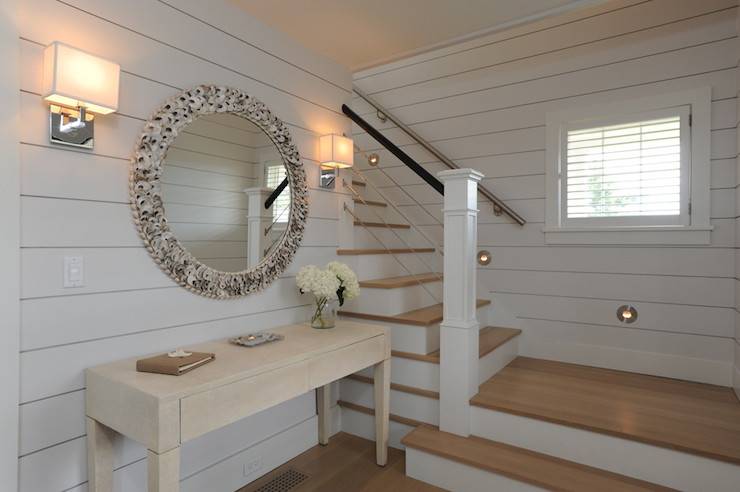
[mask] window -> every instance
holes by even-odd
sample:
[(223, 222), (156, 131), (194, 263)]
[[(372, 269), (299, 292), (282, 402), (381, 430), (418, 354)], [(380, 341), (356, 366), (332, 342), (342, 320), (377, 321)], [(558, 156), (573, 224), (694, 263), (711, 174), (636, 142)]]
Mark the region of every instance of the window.
[[(286, 187), (273, 203), (273, 222), (284, 223), (288, 222), (290, 210), (290, 190)], [(265, 169), (265, 186), (274, 189), (280, 185), (286, 177), (286, 171), (283, 164), (277, 165), (268, 165)]]
[(689, 108), (686, 106), (600, 122), (596, 127), (593, 123), (568, 125), (563, 134), (564, 139), (561, 160), (561, 194), (563, 202), (564, 224), (611, 225), (635, 225), (656, 224), (663, 225), (688, 224), (688, 194), (690, 147)]
[[(628, 244), (633, 243), (707, 243), (709, 239), (709, 130), (710, 94), (708, 89), (661, 95), (649, 98), (575, 109), (547, 115), (546, 241), (556, 243)], [(681, 232), (693, 232), (693, 237), (679, 236)]]

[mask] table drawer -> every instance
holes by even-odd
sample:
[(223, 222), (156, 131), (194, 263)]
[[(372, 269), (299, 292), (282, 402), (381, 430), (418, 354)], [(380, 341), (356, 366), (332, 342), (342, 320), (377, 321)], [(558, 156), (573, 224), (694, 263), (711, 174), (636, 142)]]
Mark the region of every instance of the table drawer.
[(295, 397), (307, 392), (310, 388), (306, 361), (242, 380), (238, 381), (181, 399), (181, 441), (184, 442)]
[(385, 336), (378, 336), (322, 355), (310, 361), (308, 368), (310, 388), (315, 388), (326, 384), (375, 364), (390, 357), (390, 350)]

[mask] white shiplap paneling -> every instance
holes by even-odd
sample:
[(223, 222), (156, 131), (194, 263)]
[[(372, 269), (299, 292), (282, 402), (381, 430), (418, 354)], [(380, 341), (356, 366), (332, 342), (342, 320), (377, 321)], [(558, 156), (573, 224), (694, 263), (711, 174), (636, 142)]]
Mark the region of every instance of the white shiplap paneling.
[[(491, 35), (355, 74), (355, 83), (461, 166), (479, 169), (487, 176), (482, 183), (529, 220), (523, 228), (491, 213), (490, 204), (480, 201), (479, 245), (493, 251), (493, 264), (478, 271), (483, 293), (493, 296), (496, 306), (521, 315), (524, 354), (727, 385), (732, 379), (735, 298), (734, 249), (736, 244), (735, 165), (737, 154), (737, 0), (654, 0), (643, 2), (617, 0), (580, 12)], [(543, 240), (545, 113), (570, 107), (616, 101), (706, 86), (712, 87), (712, 238), (710, 246), (689, 248), (664, 245), (631, 247), (547, 246)], [(369, 178), (424, 226), (428, 233), (439, 236), (439, 227), (408, 197), (409, 193), (437, 218), (442, 198), (386, 151), (380, 149), (381, 165), (371, 170), (360, 160), (360, 166)], [(354, 98), (353, 108), (384, 130), (388, 137), (435, 174), (442, 165), (389, 122), (381, 123), (364, 101)], [(640, 322), (627, 328), (616, 320), (616, 308), (627, 301), (638, 306)], [(363, 150), (379, 148), (370, 137), (355, 126), (355, 139)]]
[[(122, 2), (31, 0), (20, 5), (20, 39), (13, 37), (14, 50), (20, 53), (20, 97), (21, 187), (21, 295), (21, 323), (20, 491), (86, 490), (83, 369), (95, 364), (303, 320), (309, 300), (296, 294), (293, 277), (300, 264), (327, 262), (336, 256), (339, 194), (316, 189), (317, 135), (350, 130), (339, 108), (350, 96), (350, 77), (344, 68), (309, 52), (224, 2), (204, 4), (187, 0)], [(243, 299), (228, 301), (207, 300), (178, 288), (148, 256), (133, 225), (128, 204), (128, 159), (144, 122), (169, 96), (202, 82), (233, 85), (261, 99), (289, 125), (307, 169), (310, 188), (310, 217), (303, 243), (291, 267), (269, 289)], [(308, 394), (189, 444), (183, 452), (183, 490), (233, 490), (316, 443), (313, 394)], [(96, 119), (96, 148), (90, 152), (51, 146), (48, 142), (47, 108), (40, 96), (42, 47), (56, 39), (116, 61), (122, 67), (119, 112)], [(199, 221), (216, 220), (211, 229), (228, 224), (241, 228), (241, 212), (213, 212), (213, 188), (240, 190), (246, 186), (245, 161), (254, 161), (259, 151), (244, 146), (233, 129), (215, 149), (213, 128), (206, 124), (187, 139), (201, 149), (210, 145), (209, 168), (222, 174), (204, 173), (202, 161), (186, 141), (168, 155), (177, 165), (166, 178), (173, 196), (188, 184), (188, 204), (172, 208), (173, 216), (195, 240), (205, 231)], [(145, 465), (143, 448), (126, 440), (116, 453), (116, 489), (144, 491)], [(85, 287), (70, 290), (62, 288), (61, 267), (64, 255), (82, 255), (86, 263)], [(243, 463), (260, 454), (264, 469), (252, 476), (243, 476)], [(225, 254), (238, 243), (223, 241), (217, 244)], [(233, 229), (224, 238), (233, 240)]]

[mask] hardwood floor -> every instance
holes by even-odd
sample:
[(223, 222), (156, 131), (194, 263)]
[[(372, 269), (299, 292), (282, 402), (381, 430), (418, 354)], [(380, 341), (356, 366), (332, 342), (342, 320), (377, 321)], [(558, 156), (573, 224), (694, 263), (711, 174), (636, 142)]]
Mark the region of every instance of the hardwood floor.
[(436, 492), (444, 490), (404, 476), (405, 470), (404, 452), (394, 448), (389, 448), (388, 464), (384, 467), (380, 467), (375, 464), (375, 446), (373, 442), (345, 433), (339, 433), (330, 439), (329, 446), (315, 446), (280, 467), (236, 492), (254, 492), (277, 476), (292, 468), (310, 477), (289, 492), (309, 492), (313, 491), (334, 492)]
[(479, 393), (470, 401), (473, 405), (612, 435), (734, 463), (740, 465), (740, 404), (732, 389), (716, 386), (579, 365), (519, 357), (481, 386)]

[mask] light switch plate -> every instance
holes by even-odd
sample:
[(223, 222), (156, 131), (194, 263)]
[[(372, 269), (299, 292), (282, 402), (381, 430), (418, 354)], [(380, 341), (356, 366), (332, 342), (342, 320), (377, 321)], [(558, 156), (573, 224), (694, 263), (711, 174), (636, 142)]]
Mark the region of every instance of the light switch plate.
[(84, 261), (82, 256), (64, 256), (64, 265), (63, 284), (64, 288), (75, 288), (84, 286)]

